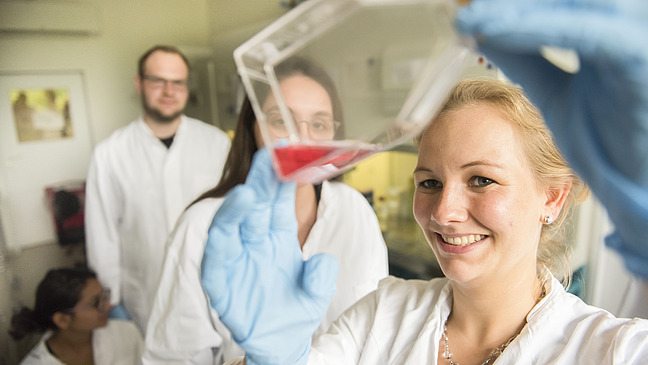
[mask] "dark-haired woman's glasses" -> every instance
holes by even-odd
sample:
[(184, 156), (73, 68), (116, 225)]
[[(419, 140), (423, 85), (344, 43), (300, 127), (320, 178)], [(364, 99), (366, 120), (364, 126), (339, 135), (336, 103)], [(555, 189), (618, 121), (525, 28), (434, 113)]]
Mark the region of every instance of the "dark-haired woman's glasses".
[(90, 303), (83, 304), (67, 309), (61, 312), (68, 313), (73, 313), (81, 311), (90, 310), (95, 309), (93, 310), (104, 311), (108, 309), (110, 305), (111, 293), (110, 289), (106, 288), (99, 294), (94, 297)]
[[(341, 123), (333, 120), (329, 117), (316, 117), (309, 121), (296, 121), (295, 124), (299, 125), (306, 124), (310, 138), (317, 140), (330, 140), (334, 138), (335, 134)], [(272, 134), (278, 138), (285, 138), (289, 136), (289, 133), (282, 117), (277, 114), (271, 114), (267, 116), (267, 123)]]

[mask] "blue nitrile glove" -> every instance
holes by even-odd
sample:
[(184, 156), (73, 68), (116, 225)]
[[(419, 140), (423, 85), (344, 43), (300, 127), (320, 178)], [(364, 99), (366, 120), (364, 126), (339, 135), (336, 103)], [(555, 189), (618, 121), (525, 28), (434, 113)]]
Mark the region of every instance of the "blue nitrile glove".
[(109, 318), (116, 319), (126, 320), (130, 320), (131, 319), (123, 303), (120, 302), (120, 303), (111, 309), (109, 313)]
[[(513, 81), (522, 85), (530, 99), (540, 108), (561, 149), (573, 168), (587, 181), (595, 195), (605, 206), (616, 230), (605, 242), (621, 254), (629, 271), (648, 279), (648, 1), (642, 0), (613, 1), (609, 0), (495, 0), (485, 1), (477, 0), (458, 12), (457, 23), (459, 30), (473, 35), (478, 42), (479, 50), (496, 65)], [(580, 57), (580, 71), (575, 74), (564, 72), (540, 56), (539, 50), (542, 45), (573, 49)]]
[(210, 228), (202, 262), (202, 284), (214, 309), (219, 313), (220, 319), (230, 330), (234, 339), (245, 351), (248, 364), (302, 364), (307, 361), (311, 337), (321, 321), (334, 294), (338, 267), (335, 258), (324, 254), (314, 256), (307, 261), (303, 261), (297, 235), (297, 223), (295, 217), (295, 183), (280, 183), (274, 173), (267, 149), (263, 149), (255, 154), (252, 166), (245, 184), (235, 187), (228, 195), (214, 217)]

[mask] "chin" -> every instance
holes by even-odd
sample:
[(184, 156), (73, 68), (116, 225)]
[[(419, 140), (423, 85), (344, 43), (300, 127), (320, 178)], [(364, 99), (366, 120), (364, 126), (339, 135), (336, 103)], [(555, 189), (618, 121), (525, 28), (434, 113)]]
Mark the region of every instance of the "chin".
[(451, 281), (457, 283), (467, 283), (471, 282), (477, 278), (473, 275), (469, 273), (452, 272), (448, 272), (448, 274), (445, 274), (445, 270), (444, 272), (445, 276)]
[(444, 276), (454, 282), (463, 283), (467, 283), (479, 278), (479, 267), (475, 263), (463, 261), (458, 259), (443, 259), (438, 261), (441, 269), (444, 274)]
[(156, 119), (159, 123), (164, 124), (169, 124), (173, 122), (179, 117), (182, 115), (182, 112), (175, 112), (177, 113), (169, 114), (161, 114), (161, 113), (156, 116)]
[(101, 318), (98, 322), (97, 328), (105, 327), (108, 323), (109, 318), (107, 317), (109, 316), (104, 316), (106, 317)]
[(159, 108), (150, 106), (146, 104), (142, 104), (144, 109), (146, 114), (147, 114), (161, 124), (165, 124), (170, 123), (174, 121), (183, 114), (184, 109), (176, 109), (169, 111), (164, 111)]

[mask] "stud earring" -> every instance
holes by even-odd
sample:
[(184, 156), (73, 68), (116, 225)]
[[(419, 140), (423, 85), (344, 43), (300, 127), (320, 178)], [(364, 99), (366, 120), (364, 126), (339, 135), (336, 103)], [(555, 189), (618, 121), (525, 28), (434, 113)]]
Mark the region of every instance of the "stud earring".
[(553, 218), (551, 216), (547, 215), (548, 216), (545, 216), (543, 221), (545, 225), (546, 224), (548, 225), (552, 223), (553, 223)]

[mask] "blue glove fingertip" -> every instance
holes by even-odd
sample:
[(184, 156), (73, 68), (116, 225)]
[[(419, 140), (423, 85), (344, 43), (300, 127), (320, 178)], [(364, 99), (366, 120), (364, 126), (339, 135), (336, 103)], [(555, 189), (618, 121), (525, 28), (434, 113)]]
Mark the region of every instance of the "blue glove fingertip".
[(339, 269), (338, 262), (332, 255), (324, 254), (316, 254), (304, 263), (304, 270), (302, 282), (303, 288), (308, 294), (314, 297), (332, 297), (336, 289), (336, 282)]
[(208, 230), (208, 234), (203, 257), (203, 271), (205, 267), (214, 266), (220, 266), (225, 264), (239, 256), (242, 250), (242, 245), (234, 242), (241, 242), (232, 238), (239, 236), (239, 227), (241, 223), (245, 218), (247, 214), (255, 205), (255, 194), (253, 190), (243, 185), (239, 185), (230, 191), (222, 205), (216, 213)]
[(278, 179), (274, 171), (270, 152), (268, 148), (262, 148), (254, 154), (250, 170), (246, 180), (246, 184), (250, 184), (254, 186), (256, 182), (263, 182), (265, 185), (269, 182), (278, 183)]
[(254, 190), (244, 185), (237, 185), (226, 194), (224, 202), (217, 211), (214, 216), (210, 229), (218, 227), (224, 230), (228, 229), (233, 229), (241, 222), (252, 207), (254, 207), (256, 196)]
[(129, 320), (131, 319), (123, 303), (119, 303), (119, 304), (111, 309), (109, 313), (109, 318), (116, 319), (125, 320)]

